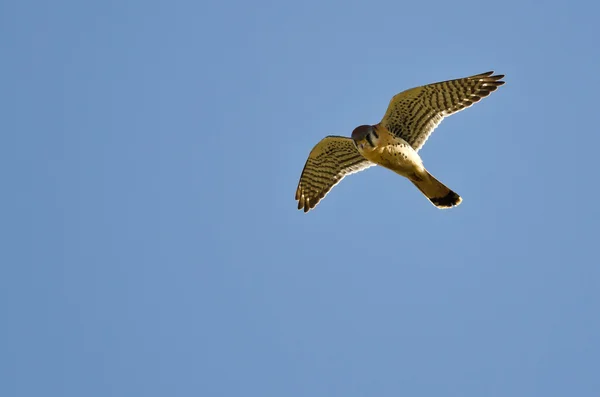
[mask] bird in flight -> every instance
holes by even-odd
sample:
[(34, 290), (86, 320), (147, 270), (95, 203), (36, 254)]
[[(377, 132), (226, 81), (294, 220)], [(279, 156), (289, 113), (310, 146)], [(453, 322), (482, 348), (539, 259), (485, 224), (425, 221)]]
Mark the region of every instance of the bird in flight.
[(492, 71), (468, 77), (435, 83), (409, 89), (393, 97), (381, 122), (375, 125), (363, 125), (354, 129), (350, 138), (339, 136), (328, 136), (321, 140), (311, 151), (302, 172), (295, 196), (299, 208), (307, 212), (312, 209), (325, 197), (328, 192), (346, 176), (358, 172), (375, 165), (379, 165), (409, 179), (429, 200), (436, 207), (442, 209), (454, 207), (461, 203), (462, 198), (430, 174), (424, 166), (418, 152), (434, 130), (444, 118), (471, 106), (504, 84), (503, 75), (495, 75)]

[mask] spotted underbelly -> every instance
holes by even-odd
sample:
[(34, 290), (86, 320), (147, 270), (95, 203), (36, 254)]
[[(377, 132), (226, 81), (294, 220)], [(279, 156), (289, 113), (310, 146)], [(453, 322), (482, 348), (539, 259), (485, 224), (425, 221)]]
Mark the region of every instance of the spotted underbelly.
[(422, 168), (422, 161), (416, 152), (406, 143), (394, 143), (375, 148), (367, 153), (364, 154), (366, 158), (403, 176), (411, 176)]

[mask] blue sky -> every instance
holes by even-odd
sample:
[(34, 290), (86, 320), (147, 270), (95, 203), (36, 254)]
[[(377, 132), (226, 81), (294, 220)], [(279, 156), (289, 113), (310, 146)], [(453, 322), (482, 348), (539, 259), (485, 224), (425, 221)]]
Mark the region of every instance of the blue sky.
[[(597, 396), (600, 389), (600, 302), (598, 132), (595, 119), (600, 81), (598, 6), (588, 2), (464, 2), (333, 1), (274, 2), (265, 1), (24, 1), (0, 2), (1, 83), (0, 154), (2, 220), (0, 228), (0, 396), (289, 396), (512, 396)], [(349, 135), (355, 126), (379, 122), (392, 95), (418, 85), (490, 71), (506, 74), (506, 85), (479, 104), (444, 121), (420, 152), (429, 170), (465, 199), (459, 207), (445, 211), (436, 210), (409, 182), (379, 167), (345, 178), (313, 212), (296, 211), (295, 188), (309, 150), (325, 135)]]

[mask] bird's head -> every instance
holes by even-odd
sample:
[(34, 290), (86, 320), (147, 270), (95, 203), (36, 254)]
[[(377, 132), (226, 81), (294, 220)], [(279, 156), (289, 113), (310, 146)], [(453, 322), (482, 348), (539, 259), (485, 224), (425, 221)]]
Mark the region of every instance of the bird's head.
[(371, 132), (373, 127), (370, 125), (361, 125), (353, 130), (351, 137), (356, 142), (358, 142), (365, 139), (366, 136)]

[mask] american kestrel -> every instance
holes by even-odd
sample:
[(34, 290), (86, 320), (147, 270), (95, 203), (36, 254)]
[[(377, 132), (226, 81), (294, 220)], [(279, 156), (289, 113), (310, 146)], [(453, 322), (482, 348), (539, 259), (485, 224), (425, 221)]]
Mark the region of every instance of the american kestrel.
[(430, 201), (435, 206), (442, 209), (456, 206), (461, 203), (462, 198), (439, 181), (426, 170), (420, 157), (417, 153), (434, 130), (444, 118), (471, 106), (504, 84), (503, 75), (494, 75), (492, 71), (469, 77), (435, 83), (409, 89), (393, 97), (381, 122), (375, 125), (363, 125), (354, 129), (350, 138), (338, 136), (327, 136), (312, 149), (302, 172), (295, 196), (299, 208), (307, 212), (318, 204), (332, 188), (346, 176), (375, 165), (385, 167), (410, 180)]

